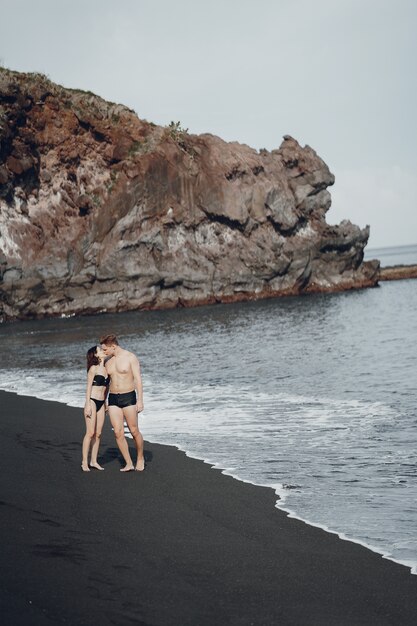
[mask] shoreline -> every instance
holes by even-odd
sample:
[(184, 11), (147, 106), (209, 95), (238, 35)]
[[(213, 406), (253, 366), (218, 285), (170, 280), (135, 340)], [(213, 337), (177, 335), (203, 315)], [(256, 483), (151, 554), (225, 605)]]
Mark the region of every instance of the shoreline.
[[(188, 458), (202, 462), (210, 468), (218, 471), (222, 474), (242, 483), (248, 484), (257, 487), (271, 489), (274, 493), (276, 499), (275, 508), (287, 514), (289, 518), (297, 520), (309, 526), (322, 530), (339, 538), (340, 540), (350, 542), (361, 546), (382, 557), (382, 558), (405, 567), (409, 570), (411, 575), (417, 576), (417, 564), (413, 562), (405, 560), (399, 560), (378, 548), (367, 542), (358, 538), (349, 536), (344, 532), (333, 529), (325, 523), (315, 522), (303, 517), (294, 510), (285, 506), (287, 494), (282, 486), (277, 487), (271, 485), (258, 483), (241, 477), (219, 463), (200, 456), (196, 453), (181, 446), (177, 443), (173, 443), (160, 441), (150, 438), (145, 441), (153, 444), (171, 447), (184, 454)], [(74, 404), (62, 403), (57, 400), (46, 399), (38, 396), (34, 396), (29, 394), (23, 395), (16, 391), (5, 390), (0, 388), (0, 393), (6, 393), (15, 394), (18, 396), (32, 398), (47, 402), (56, 402), (75, 409), (82, 409)], [(132, 439), (127, 427), (125, 425), (125, 434), (127, 438)], [(105, 420), (108, 421), (108, 415)]]
[[(241, 477), (219, 463), (204, 458), (195, 453), (186, 449), (175, 443), (162, 442), (149, 438), (147, 441), (154, 444), (171, 447), (180, 452), (185, 454), (187, 458), (193, 459), (202, 462), (207, 465), (212, 469), (218, 471), (222, 474), (230, 477), (239, 482), (261, 488), (272, 489), (276, 498), (275, 507), (276, 509), (285, 513), (290, 519), (294, 519), (303, 523), (311, 527), (316, 528), (335, 536), (342, 541), (346, 541), (360, 546), (376, 554), (382, 558), (407, 568), (412, 576), (417, 576), (417, 564), (413, 562), (404, 560), (400, 560), (393, 557), (374, 546), (360, 539), (346, 535), (343, 531), (339, 531), (335, 530), (323, 523), (315, 522), (303, 517), (294, 510), (285, 506), (286, 494), (283, 490), (267, 484), (263, 484), (242, 478)], [(132, 438), (126, 428), (125, 429), (126, 437)]]
[[(45, 314), (33, 314), (21, 316), (9, 315), (0, 312), (0, 324), (11, 324), (19, 322), (54, 319), (66, 319), (79, 316), (86, 317), (105, 314), (125, 313), (137, 311), (151, 312), (156, 311), (163, 311), (181, 308), (195, 308), (220, 304), (231, 304), (296, 297), (302, 297), (312, 295), (345, 293), (351, 291), (356, 291), (378, 287), (379, 282), (398, 280), (413, 279), (417, 278), (417, 264), (405, 265), (400, 263), (399, 265), (379, 267), (377, 281), (362, 280), (354, 284), (346, 284), (329, 287), (319, 286), (313, 284), (303, 291), (295, 289), (273, 291), (269, 289), (255, 293), (236, 293), (232, 296), (210, 297), (201, 299), (185, 300), (181, 299), (156, 306), (152, 304), (144, 304), (139, 307), (131, 308), (104, 308), (79, 310), (66, 312), (56, 312)], [(375, 261), (381, 262), (377, 259), (365, 261), (366, 264)]]
[(417, 607), (417, 579), (405, 568), (361, 546), (292, 518), (276, 506), (275, 491), (231, 478), (222, 472), (213, 472), (207, 463), (193, 459), (172, 446), (144, 442), (148, 466), (144, 473), (119, 474), (119, 456), (107, 420), (100, 455), (106, 471), (83, 474), (79, 468), (81, 440), (84, 426), (80, 410), (58, 403), (1, 391), (2, 471), (3, 548), (1, 562), (4, 583), (0, 596), (8, 624), (88, 623), (91, 610), (102, 623), (176, 624), (319, 624), (357, 625), (414, 624)]
[(0, 311), (0, 324), (13, 323), (21, 321), (27, 321), (68, 318), (81, 316), (85, 317), (104, 314), (124, 313), (138, 311), (166, 311), (174, 309), (203, 307), (224, 304), (234, 304), (294, 297), (305, 297), (310, 295), (335, 294), (378, 287), (378, 278), (372, 279), (363, 278), (354, 282), (350, 281), (340, 284), (329, 286), (312, 283), (304, 290), (295, 287), (286, 289), (273, 290), (269, 287), (259, 292), (237, 292), (232, 295), (211, 295), (207, 297), (188, 299), (179, 298), (158, 304), (152, 302), (120, 308), (118, 306), (110, 307), (88, 308), (73, 310), (51, 312), (38, 314), (32, 313), (28, 315), (13, 315)]

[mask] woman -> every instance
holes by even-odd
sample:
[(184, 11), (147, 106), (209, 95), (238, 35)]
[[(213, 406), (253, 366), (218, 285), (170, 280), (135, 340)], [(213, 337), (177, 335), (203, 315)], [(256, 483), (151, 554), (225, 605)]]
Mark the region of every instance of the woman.
[(82, 470), (86, 472), (90, 471), (88, 460), (89, 449), (91, 445), (91, 457), (90, 466), (99, 470), (105, 469), (98, 464), (97, 457), (100, 443), (100, 439), (105, 417), (105, 401), (108, 389), (109, 381), (104, 364), (105, 353), (99, 346), (94, 346), (87, 351), (87, 381), (86, 400), (84, 410), (84, 415), (86, 423), (86, 433), (83, 440), (82, 449)]

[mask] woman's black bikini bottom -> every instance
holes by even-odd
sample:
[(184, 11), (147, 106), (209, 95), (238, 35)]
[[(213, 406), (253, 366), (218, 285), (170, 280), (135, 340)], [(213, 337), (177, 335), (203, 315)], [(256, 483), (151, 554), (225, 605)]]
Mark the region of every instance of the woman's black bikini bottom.
[(89, 398), (95, 403), (96, 407), (96, 411), (98, 412), (101, 409), (104, 404), (105, 401), (103, 400), (98, 400), (94, 398)]

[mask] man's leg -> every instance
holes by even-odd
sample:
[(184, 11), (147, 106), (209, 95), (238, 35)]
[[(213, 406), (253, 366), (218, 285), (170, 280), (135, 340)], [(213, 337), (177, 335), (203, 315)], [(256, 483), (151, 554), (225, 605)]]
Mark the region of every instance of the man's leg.
[(123, 413), (126, 420), (127, 425), (132, 436), (135, 442), (136, 447), (137, 451), (137, 460), (135, 469), (139, 471), (143, 471), (145, 466), (143, 450), (143, 437), (139, 430), (138, 425), (138, 417), (136, 407), (137, 404), (123, 408)]
[(129, 451), (127, 442), (124, 433), (124, 427), (123, 412), (121, 408), (113, 405), (108, 407), (109, 416), (114, 432), (117, 444), (126, 464), (126, 466), (119, 471), (130, 471), (134, 469), (134, 466)]

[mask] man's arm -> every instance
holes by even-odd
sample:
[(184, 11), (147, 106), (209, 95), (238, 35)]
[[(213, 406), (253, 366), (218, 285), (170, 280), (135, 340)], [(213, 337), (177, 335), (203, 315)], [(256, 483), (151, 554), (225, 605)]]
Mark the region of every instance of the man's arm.
[(139, 412), (143, 411), (144, 407), (143, 402), (143, 390), (141, 372), (140, 365), (139, 361), (135, 355), (132, 355), (131, 360), (131, 364), (134, 381), (135, 387), (137, 394), (137, 411)]
[[(104, 399), (105, 401), (105, 411), (107, 414), (108, 408), (108, 397), (109, 393), (110, 383), (108, 382), (105, 389)], [(110, 381), (110, 375), (107, 366), (108, 361), (113, 357), (106, 357), (104, 360), (104, 366), (106, 371), (107, 379)]]

